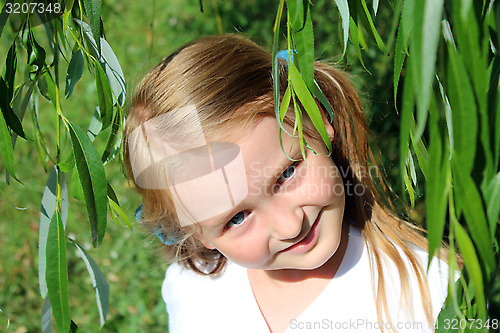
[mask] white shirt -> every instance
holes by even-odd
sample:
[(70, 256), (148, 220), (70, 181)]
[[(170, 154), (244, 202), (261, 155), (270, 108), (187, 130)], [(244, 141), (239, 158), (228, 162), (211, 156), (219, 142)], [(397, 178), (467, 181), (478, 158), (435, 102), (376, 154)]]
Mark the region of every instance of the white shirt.
[[(193, 333), (197, 332), (214, 333), (236, 332), (240, 333), (269, 333), (270, 331), (255, 299), (249, 282), (246, 268), (228, 262), (226, 269), (220, 277), (202, 276), (177, 264), (169, 265), (162, 288), (162, 294), (169, 316), (169, 333)], [(298, 318), (292, 320), (285, 333), (306, 332), (380, 332), (380, 326), (378, 322), (367, 249), (359, 230), (351, 226), (348, 244), (344, 258), (336, 274), (323, 291), (306, 309)], [(391, 324), (400, 332), (431, 332), (421, 304), (421, 299), (416, 277), (410, 276), (410, 289), (412, 293), (412, 299), (408, 300), (413, 306), (413, 318), (409, 318), (405, 313), (398, 311), (403, 307), (398, 304), (400, 292), (400, 281), (391, 281), (391, 276), (397, 279), (398, 273), (391, 274), (391, 270), (396, 270), (394, 265), (388, 264), (384, 276), (390, 289), (387, 295), (397, 295), (391, 299), (391, 322), (383, 321), (389, 330)], [(448, 267), (444, 262), (434, 259), (431, 263), (427, 277), (429, 285), (434, 319), (436, 319), (447, 296), (448, 276)], [(417, 248), (416, 253), (423, 266), (427, 265), (427, 252)]]

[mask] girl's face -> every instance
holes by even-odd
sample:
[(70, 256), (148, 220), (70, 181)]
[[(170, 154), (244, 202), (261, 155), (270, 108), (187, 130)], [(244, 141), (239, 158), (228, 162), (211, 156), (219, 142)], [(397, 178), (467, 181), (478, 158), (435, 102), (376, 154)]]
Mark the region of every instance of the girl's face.
[(345, 200), (343, 183), (339, 171), (324, 147), (324, 143), (312, 140), (308, 140), (317, 155), (306, 148), (306, 160), (302, 159), (298, 140), (283, 133), (283, 147), (296, 162), (289, 160), (282, 151), (279, 139), (279, 126), (273, 117), (265, 117), (256, 127), (252, 128), (240, 139), (232, 141), (240, 147), (246, 170), (246, 184), (241, 184), (248, 187), (248, 194), (244, 200), (231, 210), (214, 217), (199, 222), (200, 232), (197, 236), (207, 248), (215, 248), (232, 261), (244, 267), (267, 270), (288, 269), (315, 269), (324, 264), (336, 251), (340, 242)]

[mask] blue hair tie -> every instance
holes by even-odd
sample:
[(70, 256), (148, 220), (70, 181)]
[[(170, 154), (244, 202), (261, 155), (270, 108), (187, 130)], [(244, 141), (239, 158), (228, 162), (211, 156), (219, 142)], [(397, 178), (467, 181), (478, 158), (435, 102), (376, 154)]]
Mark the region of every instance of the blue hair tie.
[[(284, 60), (288, 63), (289, 55), (289, 50), (287, 49), (283, 50), (282, 50), (277, 53), (277, 58)], [(297, 52), (294, 48), (290, 56), (292, 63), (294, 63), (294, 55), (298, 53)]]
[[(167, 235), (161, 231), (159, 227), (155, 228), (154, 233), (161, 241), (163, 243), (166, 245), (171, 246), (179, 243), (181, 239), (181, 238), (178, 234), (168, 235)], [(143, 204), (142, 204), (136, 209), (135, 214), (135, 219), (139, 224), (142, 217)]]

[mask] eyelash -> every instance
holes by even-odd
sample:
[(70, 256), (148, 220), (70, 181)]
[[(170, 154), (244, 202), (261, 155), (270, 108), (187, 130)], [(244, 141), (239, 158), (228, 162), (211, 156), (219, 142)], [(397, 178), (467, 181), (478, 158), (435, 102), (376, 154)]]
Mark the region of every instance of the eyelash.
[[(299, 165), (300, 161), (298, 161), (293, 163), (285, 169), (285, 171), (279, 176), (277, 181), (276, 182), (276, 186), (280, 186), (284, 183), (292, 178), (296, 175), (298, 165)], [(247, 218), (250, 213), (247, 211), (240, 211), (231, 218), (227, 223), (225, 227), (225, 229), (230, 229), (239, 226), (245, 222)], [(232, 220), (240, 214), (244, 214), (243, 220), (238, 224), (236, 224), (233, 226), (231, 226)], [(293, 173), (293, 174), (281, 181), (281, 177), (292, 167), (294, 168)]]

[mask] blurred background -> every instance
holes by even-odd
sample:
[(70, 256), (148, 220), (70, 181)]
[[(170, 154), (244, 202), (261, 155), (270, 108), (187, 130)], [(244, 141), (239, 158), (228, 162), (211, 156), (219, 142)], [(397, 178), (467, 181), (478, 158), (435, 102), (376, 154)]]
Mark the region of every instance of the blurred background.
[[(199, 0), (146, 0), (142, 1), (122, 0), (105, 0), (102, 6), (102, 18), (106, 38), (116, 54), (124, 72), (128, 88), (128, 98), (141, 77), (159, 61), (184, 44), (202, 36), (226, 32), (238, 32), (246, 34), (259, 44), (270, 49), (278, 1), (260, 0), (235, 1), (204, 0), (202, 13)], [(166, 332), (168, 320), (160, 290), (167, 264), (162, 256), (160, 242), (136, 225), (129, 229), (116, 224), (109, 219), (105, 238), (100, 248), (94, 249), (91, 244), (87, 215), (84, 205), (72, 199), (67, 228), (70, 237), (83, 246), (99, 265), (110, 285), (109, 311), (102, 332)], [(23, 140), (18, 140), (15, 153), (18, 177), (24, 184), (13, 181), (8, 186), (4, 180), (5, 170), (0, 159), (0, 210), (3, 220), (0, 224), (0, 308), (10, 320), (9, 332), (40, 332), (40, 317), (42, 305), (38, 283), (38, 232), (40, 217), (40, 204), (48, 173), (37, 161), (39, 155)], [(366, 108), (368, 120), (382, 154), (381, 158), (390, 184), (397, 192), (401, 192), (398, 149), (399, 117), (394, 108), (392, 79), (393, 71), (392, 57), (384, 58), (376, 46), (368, 44), (363, 55), (366, 69), (360, 63), (352, 47), (348, 47), (346, 56), (342, 61), (342, 39), (338, 11), (333, 1), (316, 0), (312, 9), (315, 38), (315, 58), (329, 60), (350, 73)], [(69, 284), (71, 316), (83, 332), (99, 331), (99, 318), (93, 289), (83, 261), (68, 247)], [(97, 102), (94, 79), (85, 68), (82, 78), (75, 87), (72, 98), (63, 101), (63, 109), (76, 121), (88, 122)], [(123, 208), (133, 222), (134, 212), (141, 200), (128, 183), (123, 174), (120, 163), (117, 158), (106, 167), (106, 172)], [(375, 22), (382, 39), (391, 28), (393, 9), (385, 3), (380, 5)], [(44, 129), (55, 128), (55, 114), (48, 102), (40, 100), (40, 113)], [(5, 28), (0, 42), (0, 57), (3, 64), (13, 38), (11, 30)], [(419, 213), (419, 200), (410, 218), (418, 222), (422, 220)], [(0, 332), (6, 328), (7, 319), (0, 312)], [(48, 144), (55, 139), (53, 133), (43, 133)], [(96, 143), (97, 147), (106, 145), (98, 137)], [(30, 133), (30, 122), (25, 122), (25, 130)], [(283, 48), (287, 41), (282, 38)]]

